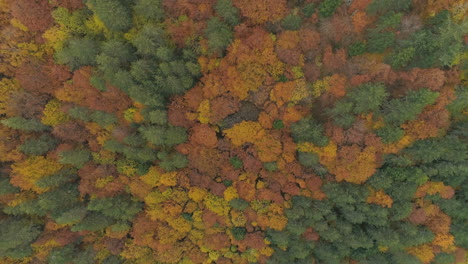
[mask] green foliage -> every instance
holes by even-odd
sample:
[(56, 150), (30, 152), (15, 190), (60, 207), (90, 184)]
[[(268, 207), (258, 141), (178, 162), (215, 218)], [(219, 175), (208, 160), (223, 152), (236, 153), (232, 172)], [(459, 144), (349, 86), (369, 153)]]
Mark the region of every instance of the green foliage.
[(91, 245), (83, 249), (82, 246), (77, 243), (72, 243), (64, 247), (54, 248), (51, 252), (48, 258), (48, 263), (53, 264), (72, 263), (76, 264), (80, 264), (95, 263), (94, 259), (96, 255), (96, 253)]
[(174, 170), (183, 168), (187, 166), (188, 162), (188, 160), (186, 156), (181, 154), (177, 152), (168, 153), (166, 152), (161, 152), (157, 154), (158, 159), (162, 160), (159, 164), (160, 167), (167, 171), (172, 171)]
[(395, 33), (387, 31), (384, 32), (370, 31), (368, 38), (367, 47), (367, 51), (371, 53), (383, 53), (386, 49), (391, 47), (394, 45), (395, 41)]
[(452, 254), (442, 252), (442, 253), (437, 254), (435, 257), (434, 263), (437, 264), (448, 264), (455, 263), (456, 260), (454, 255)]
[(151, 55), (155, 56), (158, 48), (168, 46), (167, 40), (166, 38), (166, 34), (162, 28), (158, 26), (151, 24), (145, 24), (135, 37), (130, 42), (137, 48), (137, 52), (141, 55)]
[(31, 220), (24, 218), (12, 217), (8, 217), (0, 220), (0, 257), (9, 257), (15, 259), (20, 259), (29, 256), (33, 253), (31, 246), (31, 243), (38, 237), (41, 232), (41, 226)]
[(342, 0), (324, 0), (319, 4), (318, 9), (320, 16), (325, 18), (328, 17), (332, 16), (336, 9), (342, 4)]
[(466, 116), (464, 113), (468, 112), (468, 88), (464, 86), (458, 86), (455, 91), (456, 97), (456, 99), (450, 103), (447, 107), (447, 108), (450, 112), (453, 118), (459, 120), (465, 118), (466, 121)]
[(232, 200), (229, 203), (232, 208), (243, 211), (244, 210), (249, 206), (249, 203), (246, 201), (240, 198), (236, 198)]
[(148, 112), (147, 117), (148, 121), (153, 124), (159, 125), (163, 125), (167, 124), (167, 112), (164, 110), (156, 109), (158, 110), (155, 110)]
[(54, 219), (58, 224), (65, 224), (70, 225), (78, 223), (86, 216), (88, 211), (87, 211), (86, 207), (82, 206), (76, 206), (64, 212), (58, 216)]
[(97, 123), (98, 124), (103, 127), (109, 126), (114, 124), (118, 121), (117, 117), (113, 114), (102, 111), (94, 111), (90, 116), (92, 121)]
[(79, 106), (75, 106), (71, 108), (70, 108), (68, 112), (71, 117), (86, 122), (90, 122), (91, 120), (91, 110), (87, 109), (89, 108)]
[(389, 62), (392, 67), (396, 69), (399, 69), (408, 65), (413, 58), (415, 53), (415, 49), (412, 47), (408, 47), (410, 48), (403, 49), (394, 54), (392, 54), (389, 58)]
[(302, 10), (303, 13), (306, 18), (310, 18), (315, 12), (315, 4), (313, 3), (309, 3), (305, 5)]
[(230, 160), (229, 160), (231, 164), (234, 168), (235, 169), (239, 169), (243, 167), (243, 162), (239, 157), (235, 156), (235, 157), (230, 158)]
[(64, 164), (71, 165), (77, 168), (80, 168), (84, 166), (87, 162), (91, 160), (91, 153), (89, 150), (85, 149), (73, 149), (75, 150), (64, 151), (59, 153), (59, 162)]
[(88, 38), (75, 38), (68, 40), (64, 48), (56, 53), (55, 54), (55, 58), (57, 63), (62, 64), (67, 64), (73, 71), (83, 66), (89, 65), (92, 66), (96, 65), (96, 56), (99, 52), (99, 44), (95, 40)]
[(378, 30), (382, 30), (390, 28), (394, 29), (395, 28), (400, 24), (401, 19), (403, 15), (402, 13), (389, 12), (384, 15), (380, 17), (376, 24), (376, 29)]
[(244, 240), (245, 236), (247, 232), (245, 228), (243, 227), (233, 227), (232, 229), (231, 227), (231, 232), (234, 238), (234, 239), (239, 241)]
[(121, 0), (88, 0), (88, 2), (91, 6), (91, 8), (98, 17), (100, 18), (107, 28), (113, 31), (126, 31), (132, 27), (132, 22), (131, 11), (129, 7), (129, 4)]
[(324, 130), (321, 124), (310, 118), (305, 118), (291, 125), (292, 136), (295, 142), (310, 142), (320, 147), (326, 146), (328, 143), (328, 138), (324, 134)]
[(131, 61), (135, 60), (134, 54), (135, 52), (131, 46), (127, 43), (118, 40), (112, 39), (103, 43), (101, 47), (101, 53), (96, 56), (96, 60), (98, 67), (98, 69), (107, 74), (111, 73), (112, 74), (116, 72), (120, 69), (128, 65)]
[(92, 211), (96, 211), (101, 213), (106, 216), (111, 217), (117, 220), (129, 220), (133, 219), (136, 214), (141, 211), (143, 207), (142, 203), (138, 201), (134, 201), (131, 196), (125, 195), (119, 195), (119, 196), (97, 199), (92, 199), (87, 206), (88, 210)]
[(385, 126), (381, 128), (380, 128), (375, 131), (376, 135), (382, 138), (382, 142), (386, 144), (392, 143), (397, 141), (401, 139), (404, 135), (404, 131), (399, 127), (391, 126)]
[(302, 19), (300, 16), (292, 14), (290, 14), (283, 18), (283, 20), (281, 22), (282, 27), (287, 30), (291, 30), (293, 31), (297, 30), (301, 27)]
[(330, 109), (327, 109), (326, 113), (332, 118), (335, 124), (341, 127), (345, 128), (349, 128), (354, 122), (356, 118), (355, 117), (352, 113), (353, 107), (353, 103), (348, 100), (341, 100), (337, 101), (334, 107)]
[(140, 133), (142, 133), (143, 137), (150, 142), (155, 145), (160, 146), (172, 146), (183, 143), (187, 140), (187, 136), (186, 129), (181, 127), (174, 127), (172, 126), (168, 127), (156, 126), (143, 126), (139, 128)]
[(319, 164), (319, 159), (318, 155), (314, 153), (304, 152), (298, 152), (298, 160), (301, 165), (305, 167), (310, 168), (314, 167)]
[(281, 120), (275, 120), (273, 123), (273, 128), (279, 130), (284, 128), (284, 122)]
[(268, 163), (264, 163), (264, 167), (266, 170), (271, 172), (279, 170), (278, 169), (278, 167), (276, 162), (266, 162)]
[(21, 117), (11, 117), (1, 120), (0, 122), (4, 125), (10, 128), (15, 129), (21, 130), (27, 132), (39, 132), (46, 131), (50, 129), (50, 127), (43, 124), (37, 119), (28, 119)]
[(368, 6), (367, 11), (369, 13), (373, 15), (374, 14), (382, 14), (391, 11), (399, 12), (400, 11), (406, 11), (410, 9), (411, 7), (412, 1), (410, 0), (373, 0), (373, 2)]
[(111, 225), (116, 221), (113, 218), (109, 217), (97, 212), (91, 212), (86, 215), (82, 220), (71, 228), (71, 231), (75, 232), (84, 231), (89, 231), (93, 232), (102, 230)]
[(20, 189), (12, 185), (11, 184), (8, 178), (0, 178), (0, 195), (10, 194), (18, 192)]
[(353, 109), (353, 113), (358, 114), (369, 113), (377, 110), (383, 102), (389, 95), (386, 91), (386, 89), (384, 85), (380, 83), (366, 83), (362, 84), (349, 92), (347, 96), (354, 105)]
[(415, 91), (411, 91), (403, 98), (397, 99), (393, 99), (387, 102), (383, 106), (382, 114), (384, 120), (386, 124), (390, 124), (396, 126), (400, 125), (407, 121), (414, 120), (421, 111), (428, 105), (433, 104), (439, 95), (437, 92), (433, 92), (426, 89), (422, 89)]
[(164, 16), (164, 11), (161, 0), (137, 0), (135, 6), (133, 7), (136, 15), (144, 18), (152, 22), (159, 22), (163, 20), (165, 15)]
[(104, 91), (103, 92), (107, 90), (106, 84), (105, 80), (97, 76), (92, 76), (90, 79), (90, 84), (94, 87), (100, 91)]
[(210, 51), (216, 53), (220, 53), (224, 51), (229, 45), (232, 41), (233, 35), (232, 31), (229, 26), (217, 18), (213, 16), (207, 23), (207, 27), (205, 31), (205, 35), (208, 40), (208, 44)]
[(348, 48), (348, 55), (352, 57), (353, 56), (357, 56), (362, 54), (365, 53), (366, 49), (367, 49), (366, 44), (365, 42), (358, 42), (351, 44)]
[(54, 149), (57, 144), (57, 140), (54, 138), (46, 134), (44, 134), (37, 138), (28, 139), (21, 145), (18, 148), (20, 151), (28, 155), (42, 155), (53, 149)]
[(232, 4), (232, 0), (218, 0), (215, 6), (215, 11), (216, 9), (217, 14), (221, 16), (226, 24), (230, 26), (235, 26), (240, 23), (239, 18), (239, 10)]

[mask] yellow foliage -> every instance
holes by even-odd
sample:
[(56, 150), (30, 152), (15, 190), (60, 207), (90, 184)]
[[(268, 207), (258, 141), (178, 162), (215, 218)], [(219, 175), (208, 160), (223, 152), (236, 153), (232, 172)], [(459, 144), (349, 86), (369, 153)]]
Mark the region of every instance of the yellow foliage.
[(148, 172), (144, 175), (139, 178), (146, 184), (152, 187), (157, 187), (160, 180), (160, 173), (158, 168), (154, 166), (153, 166), (149, 168)]
[(70, 119), (69, 116), (60, 110), (61, 104), (58, 100), (54, 99), (50, 101), (49, 101), (45, 107), (43, 111), (43, 116), (41, 120), (42, 123), (47, 125), (54, 126), (66, 122)]
[(267, 246), (265, 247), (261, 249), (260, 249), (259, 253), (262, 255), (269, 257), (269, 256), (273, 255), (274, 251), (271, 247)]
[(203, 124), (208, 124), (210, 120), (209, 115), (210, 117), (211, 109), (209, 100), (204, 100), (204, 101), (200, 103), (198, 110), (199, 115), (198, 116), (198, 120)]
[(280, 231), (284, 229), (286, 227), (288, 220), (284, 215), (274, 214), (269, 213), (268, 215), (269, 217), (269, 227), (276, 230)]
[(27, 32), (30, 30), (27, 27), (18, 20), (16, 18), (12, 18), (10, 21), (10, 24), (15, 27), (23, 31)]
[(456, 247), (454, 244), (454, 239), (453, 235), (449, 234), (442, 234), (438, 233), (434, 235), (436, 236), (432, 242), (433, 245), (440, 246), (444, 252), (451, 252), (455, 251)]
[(261, 126), (258, 122), (244, 121), (235, 125), (231, 128), (224, 131), (226, 135), (231, 141), (235, 146), (240, 146), (245, 143), (254, 143), (257, 139), (261, 138), (264, 131)]
[(225, 200), (213, 194), (209, 193), (208, 193), (203, 202), (207, 209), (208, 209), (220, 216), (227, 216), (229, 212), (230, 208), (229, 203)]
[(290, 99), (290, 101), (296, 104), (301, 100), (310, 96), (310, 92), (307, 86), (306, 82), (304, 78), (300, 78), (295, 81), (296, 85), (294, 90)]
[(19, 88), (19, 84), (15, 79), (3, 78), (0, 82), (0, 115), (6, 114), (6, 108), (7, 104), (10, 99), (10, 95), (11, 96), (18, 92)]
[(233, 225), (239, 227), (245, 226), (246, 222), (247, 224), (247, 219), (245, 215), (242, 211), (239, 211), (234, 209), (230, 211), (230, 218)]
[(85, 128), (93, 135), (94, 135), (96, 139), (101, 146), (104, 146), (105, 141), (106, 141), (112, 138), (111, 134), (109, 130), (111, 130), (111, 127), (105, 128), (103, 128), (96, 123), (92, 122), (85, 124)]
[(46, 45), (53, 48), (56, 52), (62, 49), (66, 40), (67, 40), (69, 36), (69, 32), (63, 29), (63, 28), (59, 26), (55, 26), (50, 28), (46, 31), (44, 33), (42, 36), (46, 41)]
[(153, 257), (153, 253), (151, 249), (147, 247), (143, 246), (139, 246), (135, 244), (133, 240), (128, 240), (125, 244), (124, 250), (120, 253), (121, 256), (126, 259), (137, 260), (139, 261), (135, 263), (152, 263), (154, 262)]
[(410, 145), (414, 140), (413, 138), (407, 135), (404, 135), (399, 141), (391, 144), (388, 144), (384, 145), (383, 150), (384, 153), (387, 154), (394, 154), (401, 150), (402, 149)]
[(159, 180), (160, 185), (169, 186), (176, 186), (177, 184), (177, 172), (166, 172), (168, 173), (161, 174), (160, 177), (160, 182)]
[(91, 154), (93, 158), (93, 161), (100, 164), (113, 164), (116, 155), (115, 153), (108, 150), (102, 149), (98, 152), (92, 152)]
[(189, 198), (196, 202), (199, 202), (203, 200), (207, 194), (207, 191), (204, 189), (197, 187), (190, 187), (188, 194)]
[(97, 179), (95, 183), (95, 186), (98, 188), (104, 188), (106, 185), (114, 180), (114, 177), (112, 176), (108, 176), (106, 177)]
[(11, 182), (15, 185), (25, 190), (31, 190), (35, 191), (39, 193), (46, 191), (47, 189), (40, 188), (34, 185), (35, 182), (44, 177), (55, 174), (63, 168), (63, 165), (52, 159), (45, 158), (42, 156), (33, 156), (23, 161), (14, 163), (12, 166), (12, 175)]
[(321, 80), (318, 80), (312, 84), (312, 90), (311, 92), (313, 97), (319, 97), (323, 92), (328, 90), (330, 88), (329, 86), (329, 82), (331, 78), (329, 75)]
[(224, 198), (226, 201), (230, 201), (234, 199), (239, 197), (237, 191), (237, 189), (232, 186), (231, 186), (227, 188), (226, 189), (223, 194), (224, 194)]
[(330, 141), (328, 145), (324, 147), (318, 147), (309, 142), (301, 143), (297, 144), (297, 149), (302, 152), (310, 152), (319, 154), (319, 158), (321, 163), (328, 163), (333, 162), (336, 156), (337, 152), (337, 144), (332, 141)]
[(433, 260), (435, 256), (431, 246), (429, 245), (431, 244), (423, 244), (423, 245), (412, 247), (407, 249), (407, 252), (417, 257), (421, 262), (425, 263), (429, 263)]
[(176, 230), (181, 233), (189, 233), (192, 227), (191, 223), (183, 218), (184, 217), (179, 217), (168, 222), (169, 225)]
[(393, 199), (388, 195), (381, 189), (377, 191), (371, 189), (370, 195), (367, 198), (367, 203), (373, 203), (379, 205), (383, 207), (391, 208), (392, 207)]

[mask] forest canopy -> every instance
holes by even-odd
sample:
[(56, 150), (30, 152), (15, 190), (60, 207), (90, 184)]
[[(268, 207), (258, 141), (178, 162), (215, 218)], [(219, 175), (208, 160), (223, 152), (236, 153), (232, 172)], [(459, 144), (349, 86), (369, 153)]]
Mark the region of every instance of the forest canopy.
[(127, 0), (3, 0), (0, 7), (0, 263), (11, 264), (41, 263), (62, 264), (234, 263), (393, 264), (459, 264), (468, 262), (468, 93), (467, 82), (468, 35), (467, 4), (460, 0)]

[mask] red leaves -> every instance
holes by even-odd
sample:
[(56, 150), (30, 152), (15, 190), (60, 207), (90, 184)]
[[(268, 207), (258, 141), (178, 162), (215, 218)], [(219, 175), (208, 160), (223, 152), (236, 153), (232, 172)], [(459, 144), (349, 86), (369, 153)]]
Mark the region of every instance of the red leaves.
[(53, 23), (53, 19), (51, 15), (51, 6), (49, 5), (47, 0), (15, 0), (11, 2), (11, 7), (10, 5), (12, 15), (16, 18), (23, 24), (28, 27), (31, 31), (43, 32)]

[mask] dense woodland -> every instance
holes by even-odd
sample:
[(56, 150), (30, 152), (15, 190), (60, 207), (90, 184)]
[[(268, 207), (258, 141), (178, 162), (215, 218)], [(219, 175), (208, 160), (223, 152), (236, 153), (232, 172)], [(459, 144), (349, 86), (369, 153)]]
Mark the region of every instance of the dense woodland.
[(1, 0), (0, 11), (0, 263), (5, 264), (106, 264), (189, 263), (350, 264), (439, 264), (468, 263), (468, 90), (466, 84), (468, 31), (467, 4), (461, 0), (67, 0)]

